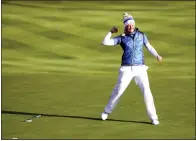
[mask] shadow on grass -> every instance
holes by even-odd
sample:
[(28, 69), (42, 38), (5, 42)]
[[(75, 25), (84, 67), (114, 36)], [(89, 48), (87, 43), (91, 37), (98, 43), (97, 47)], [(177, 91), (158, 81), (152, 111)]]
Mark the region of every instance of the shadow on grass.
[[(62, 115), (50, 114), (36, 113), (22, 112), (14, 111), (10, 111), (2, 110), (1, 113), (3, 114), (7, 114), (22, 115), (30, 115), (34, 116), (38, 115), (50, 117), (59, 117), (68, 118), (83, 119), (91, 120), (102, 121), (101, 118), (90, 117), (80, 116), (72, 116)], [(122, 122), (130, 122), (134, 123), (147, 124), (152, 124), (149, 122), (140, 121), (124, 120), (108, 119), (107, 120), (107, 121)]]

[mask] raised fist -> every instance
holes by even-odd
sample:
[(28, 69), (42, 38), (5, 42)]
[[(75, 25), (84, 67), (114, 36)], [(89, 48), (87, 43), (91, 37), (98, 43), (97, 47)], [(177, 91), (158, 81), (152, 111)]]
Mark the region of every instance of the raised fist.
[(113, 28), (109, 31), (112, 33), (117, 33), (118, 31), (119, 30), (115, 27), (111, 27)]

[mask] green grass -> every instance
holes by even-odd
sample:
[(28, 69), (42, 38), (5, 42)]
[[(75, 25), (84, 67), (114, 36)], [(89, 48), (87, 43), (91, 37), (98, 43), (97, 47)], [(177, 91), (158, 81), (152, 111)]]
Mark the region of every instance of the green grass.
[[(195, 2), (111, 2), (84, 2), (75, 1), (71, 2), (63, 1), (56, 2), (11, 1), (2, 3), (2, 113), (1, 117), (2, 123), (2, 139), (10, 139), (16, 137), (20, 139), (195, 139), (195, 48), (195, 15)], [(141, 93), (138, 87), (132, 82), (126, 90), (119, 103), (107, 121), (100, 121), (100, 115), (107, 102), (111, 92), (116, 82), (121, 59), (122, 51), (121, 47), (107, 47), (100, 45), (104, 37), (113, 25), (119, 28), (119, 34), (123, 32), (122, 17), (124, 12), (131, 12), (135, 19), (137, 27), (146, 34), (151, 43), (163, 58), (163, 63), (157, 63), (155, 58), (145, 50), (146, 63), (149, 67), (148, 73), (150, 79), (150, 83), (160, 121), (160, 126), (152, 126), (146, 114), (145, 107)], [(24, 120), (32, 116), (34, 113), (43, 115), (38, 119), (34, 119), (32, 123), (25, 123)]]

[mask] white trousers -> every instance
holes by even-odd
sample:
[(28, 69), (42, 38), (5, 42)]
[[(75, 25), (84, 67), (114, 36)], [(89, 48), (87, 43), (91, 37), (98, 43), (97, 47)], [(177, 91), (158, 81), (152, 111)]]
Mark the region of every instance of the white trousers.
[(139, 86), (143, 94), (148, 116), (149, 116), (150, 120), (153, 120), (158, 119), (158, 116), (157, 116), (153, 98), (150, 88), (149, 83), (147, 71), (148, 67), (144, 65), (140, 65), (142, 66), (121, 66), (119, 70), (118, 82), (117, 83), (113, 90), (113, 91), (106, 106), (104, 111), (107, 113), (111, 113), (117, 104), (121, 96), (124, 92), (127, 87), (133, 78), (138, 86)]

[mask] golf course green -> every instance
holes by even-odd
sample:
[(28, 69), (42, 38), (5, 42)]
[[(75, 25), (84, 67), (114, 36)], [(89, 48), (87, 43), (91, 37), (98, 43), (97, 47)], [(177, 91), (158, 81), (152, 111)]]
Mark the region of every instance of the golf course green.
[[(10, 139), (14, 138), (23, 139), (195, 139), (195, 1), (126, 1), (2, 1), (2, 44), (1, 48), (2, 56), (2, 62), (1, 119), (1, 131), (2, 139)], [(147, 115), (142, 94), (133, 80), (122, 96), (120, 102), (106, 121), (102, 121), (100, 116), (117, 81), (118, 73), (121, 62), (121, 57), (123, 52), (120, 46), (103, 46), (101, 43), (105, 36), (114, 25), (120, 30), (111, 37), (119, 36), (124, 31), (122, 20), (124, 12), (130, 13), (135, 20), (137, 27), (146, 34), (151, 44), (163, 58), (163, 62), (157, 62), (156, 58), (153, 56), (144, 48), (146, 63), (149, 67), (148, 72), (151, 90), (154, 97), (156, 107), (159, 118), (160, 124), (157, 126), (152, 125)], [(28, 123), (23, 121), (37, 115), (42, 115), (38, 118), (34, 118)]]

